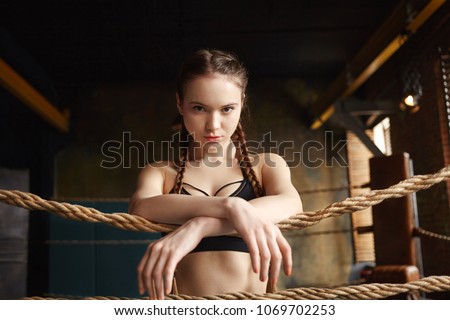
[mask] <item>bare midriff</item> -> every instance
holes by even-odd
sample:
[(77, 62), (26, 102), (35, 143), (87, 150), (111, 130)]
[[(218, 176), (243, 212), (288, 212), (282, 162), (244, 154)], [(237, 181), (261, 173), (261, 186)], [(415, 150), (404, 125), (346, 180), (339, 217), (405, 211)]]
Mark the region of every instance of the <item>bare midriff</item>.
[(208, 251), (191, 253), (184, 257), (177, 266), (176, 279), (179, 294), (186, 294), (196, 296), (219, 294), (233, 292), (242, 292), (265, 293), (267, 282), (263, 282), (259, 280), (259, 275), (252, 270), (250, 255), (244, 252), (230, 251)]

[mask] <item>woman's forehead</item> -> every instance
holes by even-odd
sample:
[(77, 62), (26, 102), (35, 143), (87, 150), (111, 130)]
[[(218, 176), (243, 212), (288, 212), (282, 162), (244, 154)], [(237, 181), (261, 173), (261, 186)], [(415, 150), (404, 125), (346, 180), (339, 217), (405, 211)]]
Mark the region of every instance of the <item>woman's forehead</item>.
[(219, 84), (221, 83), (225, 85), (231, 84), (236, 87), (240, 88), (239, 81), (236, 77), (221, 74), (217, 73), (211, 73), (213, 74), (208, 74), (196, 77), (187, 82), (187, 85), (198, 84), (206, 85), (213, 84)]
[[(232, 100), (231, 102), (239, 103), (242, 97), (242, 90), (231, 77), (220, 75), (215, 75), (211, 76), (204, 76), (195, 78), (186, 84), (184, 95), (186, 102), (202, 100), (212, 101), (219, 100)], [(230, 104), (230, 101), (226, 102)]]

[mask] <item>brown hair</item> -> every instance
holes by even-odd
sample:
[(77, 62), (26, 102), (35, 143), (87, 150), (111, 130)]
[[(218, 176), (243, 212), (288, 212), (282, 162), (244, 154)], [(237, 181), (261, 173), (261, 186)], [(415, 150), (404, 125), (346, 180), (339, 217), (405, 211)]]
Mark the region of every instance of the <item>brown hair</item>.
[[(242, 101), (243, 109), (245, 106), (245, 93), (248, 81), (248, 75), (247, 71), (243, 65), (233, 53), (226, 52), (218, 50), (209, 50), (203, 49), (197, 51), (187, 58), (183, 64), (177, 80), (177, 93), (180, 99), (183, 100), (185, 87), (188, 82), (198, 77), (207, 75), (218, 74), (228, 76), (242, 91)], [(251, 183), (257, 197), (264, 195), (264, 191), (256, 176), (250, 160), (245, 138), (245, 134), (240, 120), (236, 129), (231, 138), (236, 147), (236, 157), (240, 165), (243, 174)], [(175, 194), (181, 192), (187, 160), (188, 160), (189, 146), (191, 142), (191, 138), (183, 123), (180, 134), (181, 149), (174, 189)]]

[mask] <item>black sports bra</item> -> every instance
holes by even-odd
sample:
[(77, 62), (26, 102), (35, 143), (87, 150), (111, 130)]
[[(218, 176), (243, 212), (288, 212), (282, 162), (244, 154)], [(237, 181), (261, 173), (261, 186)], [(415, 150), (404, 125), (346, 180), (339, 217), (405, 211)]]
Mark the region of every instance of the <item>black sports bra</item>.
[[(213, 196), (217, 196), (221, 191), (230, 186), (234, 184), (239, 184), (238, 188), (232, 193), (227, 197), (239, 197), (244, 199), (248, 201), (252, 199), (256, 198), (256, 196), (249, 180), (246, 177), (245, 179), (233, 182), (226, 184), (220, 188), (215, 192)], [(185, 186), (187, 186), (192, 189), (201, 193), (206, 196), (210, 196), (209, 194), (202, 190), (192, 185), (187, 183), (183, 183), (183, 186), (180, 193), (188, 195), (194, 195), (189, 192)], [(169, 192), (173, 194), (173, 189)]]
[[(224, 236), (216, 236), (203, 238), (197, 246), (191, 253), (195, 252), (216, 251), (230, 251), (249, 252), (248, 248), (244, 241), (239, 237), (222, 235)], [(232, 182), (223, 186), (216, 191), (214, 195), (215, 196), (221, 191), (230, 186), (239, 183), (239, 187), (234, 192), (229, 195), (231, 197), (240, 197), (247, 201), (256, 198), (251, 182), (246, 178), (243, 180)], [(187, 183), (182, 183), (185, 185), (207, 196), (211, 196), (208, 193)], [(183, 186), (182, 188), (180, 194), (191, 195)], [(173, 194), (173, 189), (169, 192)]]

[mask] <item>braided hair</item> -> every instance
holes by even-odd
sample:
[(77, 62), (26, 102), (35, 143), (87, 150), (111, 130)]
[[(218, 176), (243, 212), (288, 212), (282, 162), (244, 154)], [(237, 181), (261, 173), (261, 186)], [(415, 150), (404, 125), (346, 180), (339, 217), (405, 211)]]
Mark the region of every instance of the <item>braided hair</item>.
[[(183, 95), (186, 84), (196, 78), (199, 77), (216, 73), (222, 75), (228, 76), (242, 91), (242, 95), (243, 107), (245, 107), (245, 93), (248, 81), (248, 75), (247, 71), (243, 65), (234, 54), (218, 50), (210, 50), (202, 49), (191, 55), (183, 64), (177, 80), (177, 93), (180, 99), (183, 100)], [(246, 142), (245, 134), (240, 120), (236, 129), (231, 138), (236, 148), (236, 156), (244, 177), (250, 181), (256, 196), (259, 197), (264, 195), (264, 191), (259, 181), (253, 168)], [(192, 142), (192, 138), (189, 134), (183, 122), (180, 133), (181, 148), (177, 166), (177, 174), (175, 180), (174, 193), (181, 193), (187, 161), (189, 161), (189, 147)]]

